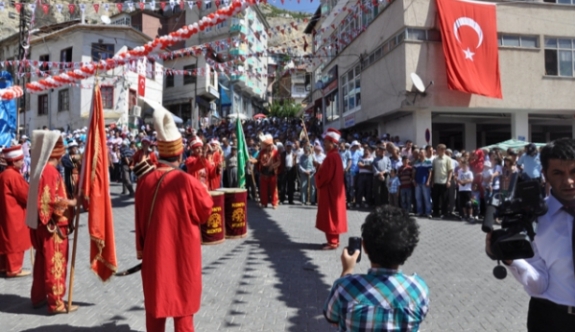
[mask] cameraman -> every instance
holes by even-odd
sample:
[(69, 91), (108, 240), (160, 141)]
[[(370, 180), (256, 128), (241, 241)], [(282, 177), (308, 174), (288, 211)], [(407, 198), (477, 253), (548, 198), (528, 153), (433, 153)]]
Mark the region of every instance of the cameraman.
[(360, 252), (358, 249), (351, 257), (345, 247), (341, 257), (343, 268), (342, 276), (335, 281), (324, 309), (324, 315), (329, 322), (339, 327), (339, 331), (417, 331), (429, 308), (429, 291), (425, 282), (417, 275), (408, 276), (399, 271), (399, 266), (403, 264), (413, 252), (419, 240), (419, 230), (415, 220), (409, 217), (408, 212), (396, 207), (385, 205), (377, 208), (367, 216), (362, 228), (363, 250), (371, 262), (371, 267), (366, 274), (352, 274)]
[[(531, 297), (527, 321), (528, 332), (550, 331), (557, 332), (575, 331), (575, 274), (574, 269), (575, 235), (574, 223), (575, 207), (575, 139), (563, 138), (552, 142), (545, 146), (540, 155), (543, 173), (551, 188), (551, 194), (547, 200), (548, 210), (546, 214), (538, 218), (537, 233), (532, 244), (535, 257), (504, 262), (516, 279), (520, 282)], [(486, 248), (487, 254), (492, 256), (491, 248), (491, 232), (486, 237)]]

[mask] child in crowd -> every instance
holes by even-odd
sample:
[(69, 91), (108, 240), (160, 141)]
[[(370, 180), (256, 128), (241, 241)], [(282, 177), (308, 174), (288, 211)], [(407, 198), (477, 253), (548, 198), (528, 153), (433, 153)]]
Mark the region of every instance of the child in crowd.
[(397, 207), (399, 207), (399, 191), (400, 181), (397, 175), (397, 170), (392, 168), (390, 172), (390, 177), (387, 182), (389, 195), (389, 199), (390, 205)]
[(473, 216), (472, 195), (472, 184), (474, 177), (472, 172), (470, 171), (467, 160), (463, 160), (460, 164), (460, 169), (458, 173), (457, 180), (459, 187), (460, 206), (463, 213), (461, 218), (470, 222), (474, 222)]

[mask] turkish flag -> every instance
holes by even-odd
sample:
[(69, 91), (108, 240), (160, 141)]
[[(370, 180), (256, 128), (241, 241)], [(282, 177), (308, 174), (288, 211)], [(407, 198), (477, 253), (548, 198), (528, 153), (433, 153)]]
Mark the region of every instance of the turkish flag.
[(496, 5), (491, 3), (473, 2), (453, 0), (437, 0), (444, 54), (446, 59), (446, 64), (448, 85), (450, 89), (496, 98), (502, 98), (498, 57), (498, 45), (496, 21)]
[(81, 195), (88, 206), (88, 228), (90, 236), (90, 267), (99, 276), (102, 281), (106, 281), (116, 272), (117, 264), (115, 245), (113, 217), (110, 194), (108, 150), (106, 144), (105, 120), (100, 87), (96, 83), (93, 94), (93, 103), (82, 165), (80, 184)]
[(144, 75), (138, 75), (138, 95), (144, 97), (145, 95), (146, 79)]

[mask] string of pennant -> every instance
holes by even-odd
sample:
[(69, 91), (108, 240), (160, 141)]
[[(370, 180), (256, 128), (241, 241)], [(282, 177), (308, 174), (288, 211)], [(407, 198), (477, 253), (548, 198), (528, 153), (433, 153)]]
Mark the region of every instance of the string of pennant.
[(187, 39), (205, 29), (216, 25), (237, 14), (243, 10), (260, 2), (257, 0), (250, 0), (246, 1), (234, 0), (229, 6), (221, 8), (214, 12), (204, 17), (197, 22), (183, 27), (164, 36), (158, 37), (142, 46), (136, 47), (134, 49), (122, 52), (109, 59), (99, 61), (95, 64), (90, 64), (68, 72), (29, 83), (26, 86), (28, 91), (35, 93), (58, 87), (67, 84), (74, 83), (95, 75), (96, 71), (107, 71), (124, 65), (132, 60), (148, 56), (150, 53), (159, 51), (167, 48)]

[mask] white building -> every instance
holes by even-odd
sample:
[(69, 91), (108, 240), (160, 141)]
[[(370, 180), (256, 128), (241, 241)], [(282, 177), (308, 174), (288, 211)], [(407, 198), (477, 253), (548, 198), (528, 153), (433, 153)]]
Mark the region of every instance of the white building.
[[(200, 75), (184, 75), (166, 76), (163, 103), (173, 113), (181, 117), (186, 123), (189, 119), (194, 127), (198, 126), (200, 119), (209, 119), (213, 117), (223, 117), (232, 113), (243, 113), (247, 118), (263, 110), (267, 79), (267, 58), (250, 56), (244, 58), (241, 64), (230, 65), (231, 60), (236, 60), (242, 56), (258, 52), (266, 52), (268, 38), (266, 30), (269, 26), (258, 8), (254, 6), (246, 9), (235, 17), (216, 26), (209, 28), (171, 49), (177, 50), (210, 43), (211, 47), (204, 47), (201, 55), (180, 57), (165, 61), (165, 67), (170, 70), (185, 70), (191, 73), (199, 71)], [(196, 5), (192, 8), (188, 7), (181, 13), (176, 5), (174, 14), (170, 16), (171, 9), (166, 8), (166, 18), (164, 25), (177, 30), (183, 24), (191, 24), (216, 10), (214, 3), (209, 1), (202, 3), (201, 11)], [(214, 69), (213, 64), (217, 62), (226, 67), (223, 71)], [(223, 42), (218, 46), (214, 46), (216, 41)], [(230, 46), (227, 41), (233, 41)]]
[[(111, 25), (74, 24), (60, 29), (44, 27), (34, 34), (31, 41), (29, 58), (31, 62), (32, 81), (40, 79), (38, 73), (54, 75), (74, 68), (66, 68), (65, 63), (73, 63), (77, 69), (80, 64), (110, 58), (120, 52), (142, 45), (152, 39), (130, 26)], [(26, 112), (20, 114), (20, 124), (27, 133), (45, 126), (54, 129), (70, 129), (80, 128), (88, 124), (92, 100), (94, 77), (80, 81), (80, 86), (73, 85), (49, 90), (40, 93), (26, 94)], [(143, 59), (106, 72), (98, 72), (104, 107), (106, 123), (116, 122), (123, 117), (126, 121), (129, 110), (135, 105), (144, 106), (137, 100), (138, 86), (138, 72), (146, 75), (145, 97), (158, 101), (162, 101), (163, 79), (163, 68), (160, 62)]]
[[(575, 22), (575, 6), (538, 1), (522, 2), (502, 2), (497, 4), (497, 25), (499, 36), (499, 60), (503, 99), (496, 99), (449, 90), (447, 84), (444, 58), (435, 1), (429, 0), (410, 0), (380, 1), (375, 8), (372, 1), (364, 1), (365, 11), (358, 8), (355, 1), (323, 1), (320, 7), (321, 17), (314, 21), (316, 32), (313, 45), (317, 56), (328, 53), (314, 69), (316, 88), (311, 99), (315, 109), (325, 109), (325, 124), (331, 127), (361, 131), (377, 130), (380, 135), (386, 133), (426, 145), (426, 130), (431, 130), (431, 144), (445, 143), (450, 147), (471, 149), (512, 138), (538, 142), (544, 142), (560, 137), (573, 135), (575, 107), (575, 25), (567, 22)], [(426, 90), (426, 95), (416, 94), (410, 76), (412, 72), (418, 74), (425, 84), (435, 82)], [(353, 12), (340, 10), (345, 6)]]

